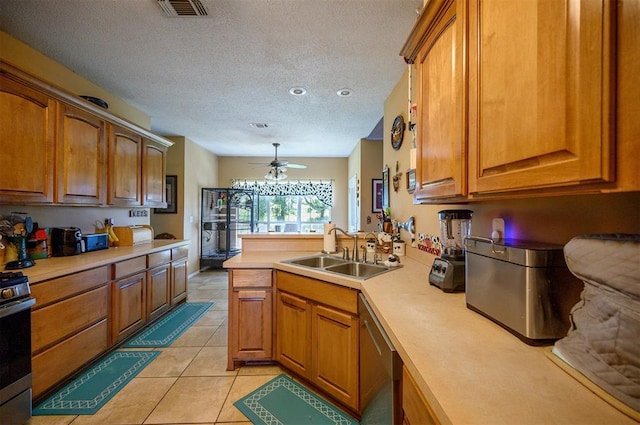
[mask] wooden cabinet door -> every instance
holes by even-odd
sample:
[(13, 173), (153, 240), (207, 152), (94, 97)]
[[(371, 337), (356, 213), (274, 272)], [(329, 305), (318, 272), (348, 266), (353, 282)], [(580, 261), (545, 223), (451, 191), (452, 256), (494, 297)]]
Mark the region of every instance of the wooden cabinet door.
[(188, 280), (187, 258), (171, 262), (171, 302), (173, 306), (187, 298)]
[(0, 77), (0, 203), (52, 203), (54, 198), (54, 139), (56, 102), (44, 94), (29, 88), (1, 74)]
[(406, 367), (403, 366), (402, 377), (402, 393), (403, 423), (407, 425), (432, 425), (441, 424), (437, 418), (433, 409), (429, 404), (420, 390)]
[(171, 305), (171, 281), (170, 264), (166, 264), (147, 271), (147, 307), (148, 315), (147, 320), (154, 320), (168, 310)]
[(230, 302), (233, 310), (229, 331), (230, 354), (234, 360), (272, 360), (272, 326), (273, 304), (272, 289), (249, 288), (232, 291)]
[(469, 4), (469, 188), (470, 194), (479, 194), (607, 182), (614, 180), (614, 70), (615, 16), (616, 2), (604, 0), (560, 0), (518, 1), (472, 0)]
[(166, 207), (166, 157), (167, 147), (159, 144), (148, 139), (143, 139), (142, 164), (142, 197), (144, 206), (153, 207)]
[(239, 362), (254, 360), (273, 360), (273, 287), (272, 269), (231, 269), (229, 273), (229, 317), (228, 348), (228, 370), (234, 370)]
[(141, 199), (141, 186), (142, 173), (141, 175), (142, 136), (118, 126), (111, 125), (109, 133), (109, 177), (108, 200), (108, 205), (139, 206), (142, 204)]
[(465, 62), (463, 56), (464, 27), (462, 13), (465, 1), (443, 1), (442, 9), (428, 26), (425, 36), (425, 40), (417, 55), (415, 62), (418, 76), (418, 110), (417, 129), (418, 135), (417, 152), (415, 201), (420, 201), (432, 199), (466, 196), (467, 187), (466, 174), (465, 101), (463, 79)]
[(346, 405), (358, 411), (358, 364), (359, 358), (358, 354), (359, 328), (358, 316), (344, 312), (322, 305), (317, 305), (313, 307), (312, 326), (312, 336), (313, 364), (312, 369), (313, 381), (322, 389)]
[(57, 183), (56, 202), (71, 204), (80, 204), (101, 205), (105, 203), (106, 195), (106, 121), (72, 106), (61, 103), (59, 109), (56, 149), (57, 158), (56, 163), (56, 179)]
[(312, 335), (311, 322), (312, 306), (308, 300), (283, 292), (278, 291), (276, 303), (276, 324), (277, 328), (276, 339), (276, 358), (278, 362), (295, 373), (306, 378), (311, 378)]
[(113, 301), (112, 322), (112, 336), (114, 342), (120, 340), (129, 335), (139, 328), (146, 320), (146, 273), (142, 272), (112, 283), (113, 290), (112, 297)]

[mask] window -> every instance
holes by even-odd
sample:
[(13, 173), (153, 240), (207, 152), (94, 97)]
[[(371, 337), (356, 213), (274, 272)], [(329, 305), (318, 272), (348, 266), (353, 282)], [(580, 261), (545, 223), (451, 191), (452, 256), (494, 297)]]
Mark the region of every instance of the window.
[(269, 231), (282, 232), (300, 232), (304, 233), (311, 232), (323, 233), (323, 225), (331, 220), (331, 207), (324, 203), (316, 195), (278, 195), (276, 196), (258, 196), (257, 200), (258, 204), (256, 225), (259, 232)]

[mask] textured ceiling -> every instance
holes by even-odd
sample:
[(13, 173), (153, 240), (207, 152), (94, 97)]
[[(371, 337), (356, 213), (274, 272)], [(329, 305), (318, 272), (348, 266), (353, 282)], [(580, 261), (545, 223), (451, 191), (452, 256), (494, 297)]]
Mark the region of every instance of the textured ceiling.
[[(184, 136), (219, 155), (269, 156), (273, 154), (272, 142), (282, 143), (278, 154), (283, 158), (294, 156), (348, 156), (357, 142), (370, 134), (382, 117), (384, 102), (406, 68), (399, 52), (416, 19), (423, 0), (200, 0), (209, 12), (209, 17), (167, 17), (154, 0), (0, 0), (0, 28), (4, 31), (147, 113), (151, 118), (152, 130), (158, 134)], [(307, 96), (292, 97), (287, 91), (294, 86), (306, 87)], [(338, 97), (336, 91), (349, 87), (354, 93), (348, 97)], [(250, 123), (268, 123), (267, 129), (251, 128)]]

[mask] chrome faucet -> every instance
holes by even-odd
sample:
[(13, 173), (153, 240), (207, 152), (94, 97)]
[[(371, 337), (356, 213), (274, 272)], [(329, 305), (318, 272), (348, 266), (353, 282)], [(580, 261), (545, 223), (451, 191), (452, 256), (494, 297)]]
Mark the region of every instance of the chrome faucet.
[[(374, 257), (372, 261), (373, 264), (377, 264), (377, 254), (376, 249), (378, 242), (378, 235), (372, 232), (367, 232), (364, 237), (364, 240), (367, 241), (370, 235), (373, 236), (374, 242), (374, 248), (373, 257)], [(363, 263), (367, 263), (367, 247), (365, 246), (360, 246), (363, 250), (363, 257), (362, 261)]]
[(352, 256), (351, 260), (358, 262), (359, 260), (358, 241), (358, 237), (357, 233), (353, 234), (353, 235), (340, 228), (336, 227), (328, 230), (327, 234), (331, 234), (331, 232), (335, 230), (336, 232), (336, 238), (337, 236), (337, 231), (341, 232), (345, 235), (353, 238), (353, 245)]

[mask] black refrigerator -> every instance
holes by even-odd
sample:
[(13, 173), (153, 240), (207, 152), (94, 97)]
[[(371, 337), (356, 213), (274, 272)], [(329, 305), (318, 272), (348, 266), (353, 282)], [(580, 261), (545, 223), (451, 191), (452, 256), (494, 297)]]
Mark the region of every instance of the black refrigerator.
[(221, 268), (224, 261), (238, 254), (241, 250), (241, 239), (239, 235), (253, 232), (255, 227), (255, 218), (254, 209), (257, 204), (254, 192), (240, 189), (222, 188), (202, 188), (201, 225), (200, 231), (201, 245), (200, 270), (211, 268)]

